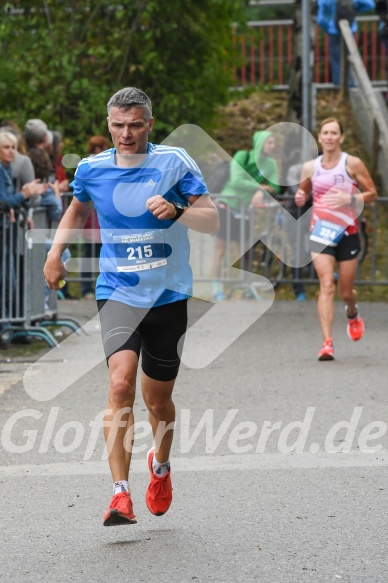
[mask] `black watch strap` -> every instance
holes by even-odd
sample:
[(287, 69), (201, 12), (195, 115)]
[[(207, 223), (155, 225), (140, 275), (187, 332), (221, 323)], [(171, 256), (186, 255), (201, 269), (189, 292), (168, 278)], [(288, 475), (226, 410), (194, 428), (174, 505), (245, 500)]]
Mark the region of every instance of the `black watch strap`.
[(177, 221), (180, 217), (184, 212), (184, 207), (180, 202), (174, 201), (172, 203), (176, 211), (176, 215), (175, 216), (172, 220)]

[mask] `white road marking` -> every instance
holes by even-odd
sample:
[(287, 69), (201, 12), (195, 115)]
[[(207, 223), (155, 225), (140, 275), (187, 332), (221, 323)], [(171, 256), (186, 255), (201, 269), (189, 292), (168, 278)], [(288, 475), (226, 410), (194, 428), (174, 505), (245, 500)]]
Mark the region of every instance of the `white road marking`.
[[(265, 471), (281, 470), (347, 468), (388, 467), (388, 453), (382, 451), (375, 453), (364, 453), (357, 451), (346, 453), (323, 453), (313, 454), (309, 453), (289, 454), (250, 454), (217, 456), (213, 455), (207, 456), (172, 458), (172, 468), (174, 473), (179, 472), (250, 471), (267, 470)], [(89, 462), (59, 463), (0, 466), (0, 478), (57, 476), (72, 475), (99, 475), (110, 474), (107, 461)], [(131, 473), (147, 473), (148, 469), (145, 458), (132, 460)]]

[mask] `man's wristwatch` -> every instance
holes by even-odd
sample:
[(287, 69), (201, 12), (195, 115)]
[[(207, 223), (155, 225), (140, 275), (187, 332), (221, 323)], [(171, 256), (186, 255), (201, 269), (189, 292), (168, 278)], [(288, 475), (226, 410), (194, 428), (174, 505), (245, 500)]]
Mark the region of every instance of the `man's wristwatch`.
[(175, 217), (171, 220), (175, 221), (179, 219), (183, 213), (185, 208), (179, 201), (173, 201), (172, 204), (174, 207), (176, 211), (176, 214)]

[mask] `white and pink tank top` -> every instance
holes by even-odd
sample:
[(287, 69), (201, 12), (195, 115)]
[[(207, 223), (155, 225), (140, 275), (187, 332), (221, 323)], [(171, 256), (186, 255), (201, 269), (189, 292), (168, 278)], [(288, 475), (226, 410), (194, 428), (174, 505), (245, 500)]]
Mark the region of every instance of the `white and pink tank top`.
[(348, 204), (335, 209), (329, 209), (325, 204), (324, 194), (334, 187), (348, 193), (355, 193), (359, 192), (357, 184), (349, 175), (346, 169), (346, 165), (348, 154), (343, 152), (337, 164), (334, 168), (328, 169), (323, 168), (321, 163), (322, 159), (322, 155), (316, 159), (313, 174), (311, 178), (313, 198), (313, 202), (311, 230), (318, 219), (329, 221), (346, 226), (345, 233), (349, 234), (354, 234), (358, 232), (358, 221), (353, 208)]

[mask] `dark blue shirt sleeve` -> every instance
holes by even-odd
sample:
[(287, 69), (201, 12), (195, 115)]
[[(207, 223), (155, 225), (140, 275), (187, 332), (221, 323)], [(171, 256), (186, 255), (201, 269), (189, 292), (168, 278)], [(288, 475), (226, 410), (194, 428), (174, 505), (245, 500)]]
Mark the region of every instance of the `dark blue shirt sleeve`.
[(193, 195), (197, 196), (202, 195), (207, 193), (208, 191), (205, 181), (201, 173), (199, 172), (194, 175), (192, 172), (188, 172), (179, 180), (178, 185), (179, 189), (182, 194), (186, 199)]
[(22, 193), (16, 193), (12, 195), (7, 194), (6, 184), (3, 176), (0, 171), (0, 198), (1, 206), (6, 207), (17, 209), (21, 207), (25, 202), (26, 200)]

